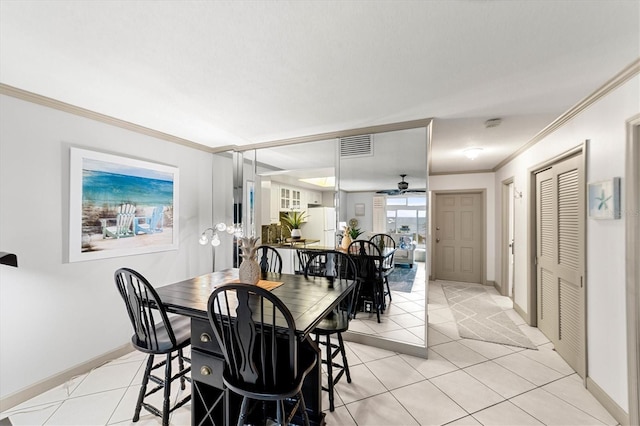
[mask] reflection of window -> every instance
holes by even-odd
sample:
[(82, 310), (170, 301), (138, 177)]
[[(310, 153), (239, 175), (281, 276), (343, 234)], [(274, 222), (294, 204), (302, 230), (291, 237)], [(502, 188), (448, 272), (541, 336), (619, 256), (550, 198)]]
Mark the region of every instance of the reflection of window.
[(422, 196), (423, 197), (409, 197), (408, 200), (407, 205), (410, 206), (426, 206), (426, 197)]
[(388, 197), (386, 201), (387, 206), (405, 206), (407, 203), (407, 199), (404, 197)]
[(395, 229), (395, 222), (396, 214), (395, 210), (388, 210), (386, 211), (387, 223), (387, 228), (388, 232), (392, 232), (391, 229)]
[(402, 196), (400, 197), (387, 197), (386, 202), (387, 232), (392, 233), (397, 233), (408, 234), (415, 239), (418, 245), (424, 245), (427, 227), (426, 212), (426, 207), (427, 201), (425, 196)]

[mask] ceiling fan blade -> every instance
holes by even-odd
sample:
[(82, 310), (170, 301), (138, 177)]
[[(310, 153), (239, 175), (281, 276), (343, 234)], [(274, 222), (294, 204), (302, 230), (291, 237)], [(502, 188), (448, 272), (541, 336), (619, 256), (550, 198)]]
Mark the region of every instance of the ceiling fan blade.
[(393, 195), (397, 195), (401, 193), (400, 191), (396, 190), (378, 190), (380, 191), (376, 191), (376, 193), (381, 194)]

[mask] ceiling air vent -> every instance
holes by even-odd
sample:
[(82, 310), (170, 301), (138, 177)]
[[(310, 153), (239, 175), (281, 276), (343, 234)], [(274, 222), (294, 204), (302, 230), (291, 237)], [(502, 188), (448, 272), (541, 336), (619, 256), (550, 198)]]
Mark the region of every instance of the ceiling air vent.
[(362, 135), (340, 138), (340, 157), (344, 158), (373, 156), (373, 137), (369, 133), (368, 135)]

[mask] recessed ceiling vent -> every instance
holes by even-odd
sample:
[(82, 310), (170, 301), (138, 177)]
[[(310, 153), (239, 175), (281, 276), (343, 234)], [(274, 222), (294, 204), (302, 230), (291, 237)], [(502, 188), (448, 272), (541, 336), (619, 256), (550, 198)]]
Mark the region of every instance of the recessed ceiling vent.
[(362, 135), (340, 138), (340, 157), (345, 158), (373, 156), (373, 138), (371, 134)]

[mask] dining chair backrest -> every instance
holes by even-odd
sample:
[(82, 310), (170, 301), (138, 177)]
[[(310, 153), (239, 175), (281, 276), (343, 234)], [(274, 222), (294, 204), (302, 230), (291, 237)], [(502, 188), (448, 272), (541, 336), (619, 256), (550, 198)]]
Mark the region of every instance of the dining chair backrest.
[(305, 277), (314, 276), (328, 277), (335, 280), (346, 281), (356, 281), (357, 275), (356, 266), (354, 262), (346, 253), (333, 250), (317, 251), (311, 252), (304, 271)]
[(348, 254), (356, 256), (362, 255), (382, 257), (381, 252), (377, 245), (370, 241), (364, 240), (354, 240), (349, 246), (347, 250)]
[(309, 260), (314, 253), (318, 253), (318, 251), (302, 249), (296, 249), (296, 253), (298, 260), (298, 267), (294, 269), (296, 274), (305, 274), (306, 266)]
[(379, 233), (381, 234), (376, 234), (372, 236), (369, 240), (375, 244), (382, 251), (386, 248), (396, 248), (396, 243), (392, 236), (387, 234)]
[(212, 293), (208, 302), (208, 317), (219, 345), (222, 349), (225, 360), (225, 380), (231, 380), (234, 386), (250, 388), (255, 391), (263, 390), (266, 394), (276, 390), (280, 386), (287, 386), (297, 375), (297, 364), (298, 340), (295, 333), (295, 321), (289, 310), (279, 298), (271, 292), (254, 285), (233, 283), (217, 287)]
[[(386, 249), (391, 248), (396, 249), (396, 243), (394, 239), (389, 234), (374, 234), (369, 240), (375, 244), (379, 249), (382, 253)], [(385, 257), (383, 265), (385, 269), (393, 268), (393, 253), (389, 256)]]
[(280, 255), (277, 250), (272, 247), (265, 245), (261, 245), (256, 249), (257, 261), (260, 266), (262, 272), (269, 272), (282, 273), (282, 259)]
[(347, 250), (348, 254), (353, 258), (356, 264), (358, 276), (361, 281), (376, 278), (380, 275), (382, 268), (382, 256), (381, 252), (375, 244), (370, 241), (364, 240), (354, 240), (349, 246)]
[[(316, 251), (311, 254), (304, 273), (306, 277), (316, 276), (329, 278), (331, 285), (336, 285), (336, 283), (343, 283), (347, 285), (351, 285), (357, 282), (358, 277), (356, 264), (350, 256), (343, 252), (332, 250), (326, 251)], [(340, 304), (338, 309), (346, 311), (350, 317), (354, 308), (355, 296), (359, 292), (355, 285), (354, 290), (345, 298), (345, 302)]]
[(134, 331), (132, 342), (136, 348), (144, 352), (155, 353), (164, 353), (177, 347), (176, 339), (165, 309), (155, 289), (140, 273), (128, 268), (120, 268), (115, 272), (114, 276), (118, 290), (125, 303), (128, 315)]

